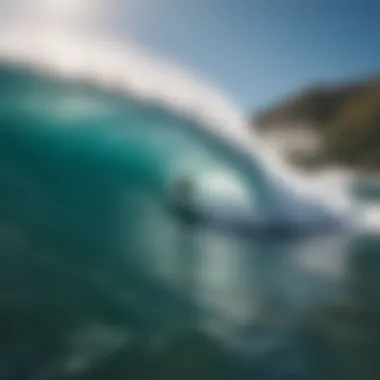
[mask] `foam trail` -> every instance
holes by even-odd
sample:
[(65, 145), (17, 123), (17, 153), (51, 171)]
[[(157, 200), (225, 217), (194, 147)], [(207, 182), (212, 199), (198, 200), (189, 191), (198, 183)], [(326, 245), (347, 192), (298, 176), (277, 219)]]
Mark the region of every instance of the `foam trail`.
[(361, 208), (361, 214), (359, 226), (359, 232), (364, 233), (374, 234), (378, 234), (380, 230), (380, 203), (369, 203), (367, 204), (363, 204)]
[[(246, 157), (246, 161), (259, 166), (278, 184), (279, 188), (290, 189), (296, 196), (317, 200), (339, 213), (346, 213), (353, 201), (347, 191), (347, 180), (338, 180), (334, 177), (326, 178), (305, 178), (304, 174), (298, 173), (279, 158), (276, 152), (263, 142), (247, 124), (242, 112), (223, 95), (189, 73), (161, 59), (155, 58), (136, 44), (119, 43), (100, 36), (94, 32), (101, 23), (97, 18), (104, 3), (96, 2), (96, 6), (86, 1), (49, 1), (35, 0), (28, 2), (14, 22), (8, 24), (2, 34), (0, 41), (0, 60), (29, 65), (35, 70), (51, 73), (71, 81), (88, 81), (106, 89), (132, 96), (143, 101), (156, 103), (174, 113), (196, 121), (214, 134), (215, 139), (222, 139)], [(330, 196), (325, 196), (328, 187)]]

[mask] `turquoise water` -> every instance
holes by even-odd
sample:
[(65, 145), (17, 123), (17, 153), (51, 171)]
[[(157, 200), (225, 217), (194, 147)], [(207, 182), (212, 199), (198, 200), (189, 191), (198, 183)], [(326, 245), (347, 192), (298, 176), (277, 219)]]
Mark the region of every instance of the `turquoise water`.
[[(160, 108), (86, 85), (73, 84), (7, 67), (0, 71), (2, 101), (0, 109), (0, 232), (1, 236), (0, 317), (1, 379), (193, 379), (378, 379), (380, 352), (380, 262), (378, 252), (380, 244), (375, 236), (354, 237), (345, 234), (285, 241), (277, 237), (252, 239), (181, 221), (170, 212), (171, 182), (179, 175), (190, 176), (199, 186), (215, 173), (227, 173), (236, 186), (230, 191), (246, 208), (254, 198), (257, 213), (265, 217), (269, 190), (264, 183), (265, 173), (259, 166), (248, 179), (240, 158), (193, 123)], [(201, 190), (196, 200), (198, 206), (221, 205), (226, 194), (211, 195)]]

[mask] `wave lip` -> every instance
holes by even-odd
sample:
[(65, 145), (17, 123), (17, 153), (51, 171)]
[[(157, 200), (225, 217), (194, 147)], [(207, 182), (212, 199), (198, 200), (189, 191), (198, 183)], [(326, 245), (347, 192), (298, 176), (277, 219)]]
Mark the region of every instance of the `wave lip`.
[(183, 115), (198, 119), (203, 123), (217, 125), (220, 129), (239, 128), (244, 124), (244, 119), (235, 106), (217, 91), (206, 85), (189, 73), (161, 59), (154, 57), (133, 43), (120, 43), (90, 36), (58, 31), (47, 34), (37, 29), (15, 29), (8, 32), (0, 41), (0, 60), (29, 66), (35, 70), (41, 70), (70, 80), (87, 81), (106, 89), (123, 92), (127, 95), (146, 101), (155, 102), (173, 112), (177, 112)]

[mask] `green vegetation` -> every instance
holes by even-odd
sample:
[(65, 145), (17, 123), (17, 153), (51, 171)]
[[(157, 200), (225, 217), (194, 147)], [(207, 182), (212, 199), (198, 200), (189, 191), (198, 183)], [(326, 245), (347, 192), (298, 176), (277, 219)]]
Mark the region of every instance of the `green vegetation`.
[(308, 90), (263, 111), (258, 113), (254, 118), (255, 124), (264, 129), (280, 125), (286, 126), (295, 123), (304, 123), (312, 126), (320, 133), (324, 143), (325, 155), (330, 162), (335, 162), (353, 167), (371, 171), (380, 168), (380, 79), (336, 86), (327, 86)]

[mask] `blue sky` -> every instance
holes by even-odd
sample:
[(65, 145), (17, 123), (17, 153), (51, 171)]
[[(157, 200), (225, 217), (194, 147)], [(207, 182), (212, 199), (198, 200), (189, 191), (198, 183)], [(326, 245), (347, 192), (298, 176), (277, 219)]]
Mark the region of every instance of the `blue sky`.
[[(380, 73), (380, 2), (360, 0), (173, 0), (140, 0), (139, 11), (128, 15), (120, 13), (125, 21), (120, 32), (127, 38), (131, 37), (155, 51), (189, 68), (220, 87), (247, 112), (266, 105), (285, 95), (314, 83), (336, 81)], [(138, 22), (132, 22), (138, 12), (140, 18)], [(128, 14), (128, 0), (126, 0), (126, 11)]]

